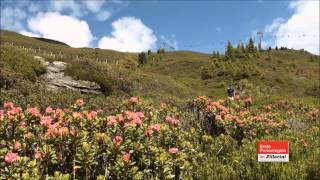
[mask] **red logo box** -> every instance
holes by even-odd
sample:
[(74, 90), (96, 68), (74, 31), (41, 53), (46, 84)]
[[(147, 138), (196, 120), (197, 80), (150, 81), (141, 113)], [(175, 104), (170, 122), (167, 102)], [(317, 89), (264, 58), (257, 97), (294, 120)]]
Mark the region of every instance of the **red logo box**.
[(289, 142), (287, 141), (275, 141), (269, 140), (271, 141), (266, 140), (262, 140), (258, 142), (258, 147), (257, 151), (258, 155), (258, 161), (261, 162), (288, 162), (289, 160)]

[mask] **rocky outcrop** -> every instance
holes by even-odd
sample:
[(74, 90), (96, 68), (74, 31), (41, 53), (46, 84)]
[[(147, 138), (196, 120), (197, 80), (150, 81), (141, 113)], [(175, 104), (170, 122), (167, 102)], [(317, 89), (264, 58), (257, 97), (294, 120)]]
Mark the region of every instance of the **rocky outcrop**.
[(66, 69), (67, 65), (67, 63), (59, 61), (50, 62), (46, 61), (45, 60), (44, 58), (37, 56), (33, 57), (39, 60), (42, 65), (46, 66), (46, 72), (43, 76), (46, 85), (48, 89), (52, 90), (56, 90), (62, 88), (80, 91), (80, 92), (84, 93), (88, 93), (101, 94), (101, 89), (99, 85), (97, 83), (93, 82), (80, 80), (76, 80), (71, 77), (64, 74), (64, 70)]

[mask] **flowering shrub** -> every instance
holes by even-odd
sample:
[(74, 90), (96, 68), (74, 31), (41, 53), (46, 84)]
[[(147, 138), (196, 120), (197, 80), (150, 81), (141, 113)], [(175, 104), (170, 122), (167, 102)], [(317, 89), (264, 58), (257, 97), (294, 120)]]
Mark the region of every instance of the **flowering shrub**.
[[(5, 158), (1, 165), (1, 175), (5, 178), (22, 178), (20, 171), (29, 177), (48, 176), (54, 176), (56, 172), (70, 175), (67, 177), (80, 178), (84, 177), (89, 179), (98, 177), (115, 178), (138, 177), (136, 178), (158, 177), (168, 178), (192, 173), (187, 167), (181, 168), (187, 162), (189, 169), (192, 165), (189, 157), (198, 158), (190, 150), (184, 148), (184, 143), (192, 143), (187, 139), (180, 139), (178, 134), (184, 133), (180, 128), (178, 119), (169, 116), (161, 118), (157, 111), (151, 112), (148, 108), (138, 107), (138, 98), (134, 97), (128, 102), (134, 105), (120, 110), (118, 114), (106, 116), (103, 112), (89, 111), (83, 107), (85, 103), (82, 99), (77, 100), (71, 108), (63, 109), (48, 107), (42, 112), (34, 106), (23, 110), (11, 102), (5, 102), (1, 111), (1, 146), (0, 156)], [(35, 168), (30, 173), (28, 169), (31, 165)], [(181, 149), (178, 154), (178, 147)]]
[[(137, 97), (133, 97), (123, 103), (113, 115), (100, 110), (91, 110), (82, 99), (77, 100), (71, 107), (62, 109), (49, 106), (42, 110), (35, 107), (29, 107), (23, 109), (11, 102), (5, 102), (0, 109), (0, 179), (29, 179), (33, 178), (76, 179), (146, 179), (150, 178), (169, 179), (177, 178), (184, 179), (200, 179), (211, 177), (229, 179), (236, 179), (239, 173), (243, 179), (249, 177), (251, 171), (246, 172), (243, 168), (246, 161), (252, 161), (250, 168), (261, 167), (253, 162), (256, 157), (252, 152), (256, 149), (254, 142), (261, 138), (276, 138), (283, 132), (289, 132), (288, 137), (281, 138), (291, 138), (292, 145), (302, 151), (294, 152), (297, 158), (305, 147), (311, 147), (310, 154), (318, 152), (310, 139), (313, 134), (319, 133), (319, 109), (311, 108), (306, 110), (304, 115), (311, 124), (312, 130), (298, 137), (304, 139), (294, 140), (281, 113), (274, 108), (274, 104), (266, 109), (251, 109), (252, 99), (239, 97), (230, 103), (224, 100), (214, 101), (205, 97), (198, 97), (190, 103), (193, 113), (181, 112), (175, 107), (162, 103), (161, 108), (157, 109), (145, 103)], [(300, 178), (317, 172), (317, 164), (304, 164)], [(239, 152), (239, 148), (248, 150), (245, 152)], [(241, 164), (241, 168), (233, 165), (237, 163)], [(279, 176), (266, 176), (267, 179)], [(316, 162), (311, 157), (310, 162)], [(230, 173), (220, 173), (225, 170)], [(276, 170), (270, 169), (270, 173)], [(233, 162), (234, 158), (239, 160)]]

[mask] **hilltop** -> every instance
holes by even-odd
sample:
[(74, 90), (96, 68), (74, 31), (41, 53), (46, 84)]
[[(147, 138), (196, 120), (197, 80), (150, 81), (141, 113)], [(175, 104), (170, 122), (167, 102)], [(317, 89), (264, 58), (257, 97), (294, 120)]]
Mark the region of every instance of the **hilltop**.
[[(37, 92), (44, 91), (49, 94), (54, 92), (48, 92), (43, 88), (40, 77), (45, 70), (38, 61), (32, 57), (37, 56), (43, 57), (47, 61), (62, 61), (69, 64), (65, 73), (75, 79), (91, 81), (99, 84), (104, 95), (84, 95), (98, 99), (112, 98), (117, 99), (136, 95), (155, 102), (164, 101), (174, 102), (179, 104), (196, 96), (201, 95), (217, 98), (225, 97), (225, 92), (228, 85), (242, 88), (244, 94), (253, 94), (262, 101), (281, 98), (301, 98), (315, 102), (316, 98), (319, 93), (319, 57), (304, 51), (290, 50), (273, 50), (260, 52), (256, 57), (237, 59), (228, 61), (223, 58), (214, 57), (210, 54), (187, 51), (158, 52), (150, 52), (146, 55), (148, 60), (146, 64), (138, 64), (138, 53), (126, 53), (109, 50), (86, 48), (72, 48), (62, 43), (51, 40), (45, 40), (29, 37), (13, 32), (1, 30), (1, 74), (8, 84), (2, 91), (1, 100), (11, 96), (19, 97), (34, 96), (35, 87)], [(48, 101), (66, 100), (65, 94), (78, 94), (72, 91), (60, 90), (61, 96), (50, 97)]]

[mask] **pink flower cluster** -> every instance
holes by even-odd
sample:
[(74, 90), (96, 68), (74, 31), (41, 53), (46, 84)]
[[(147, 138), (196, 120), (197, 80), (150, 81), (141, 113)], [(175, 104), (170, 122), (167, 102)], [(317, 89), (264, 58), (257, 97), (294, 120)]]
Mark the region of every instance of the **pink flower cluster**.
[(130, 153), (127, 153), (123, 155), (123, 161), (127, 163), (130, 161), (131, 155)]
[(129, 122), (130, 127), (131, 126), (135, 126), (143, 124), (142, 123), (142, 118), (144, 118), (145, 117), (143, 112), (136, 112), (128, 111), (127, 114)]
[(52, 120), (50, 116), (43, 116), (42, 118), (41, 116), (40, 124), (44, 126), (49, 128), (51, 126)]
[(151, 124), (145, 132), (145, 135), (149, 137), (152, 136), (153, 133), (155, 132), (159, 132), (161, 127), (160, 128), (160, 124), (153, 124), (152, 126)]
[(121, 136), (115, 136), (115, 139), (114, 137), (113, 142), (117, 145), (115, 146), (120, 146), (121, 143), (123, 139)]
[(14, 107), (14, 103), (12, 102), (6, 101), (8, 102), (4, 102), (3, 107), (7, 109), (13, 109)]
[(21, 148), (21, 143), (20, 142), (16, 142), (13, 146), (13, 148), (16, 152), (17, 151)]
[(175, 126), (179, 124), (181, 122), (179, 120), (169, 116), (166, 116), (165, 122), (173, 126)]
[(29, 113), (33, 116), (35, 117), (40, 116), (40, 113), (38, 109), (34, 107), (35, 108), (28, 108), (27, 111)]
[(17, 153), (14, 153), (10, 151), (11, 152), (8, 152), (5, 156), (5, 162), (10, 164), (13, 163), (19, 159), (19, 157)]
[(178, 148), (174, 147), (170, 148), (169, 148), (168, 152), (171, 154), (175, 154), (178, 153), (179, 149), (178, 151)]
[(130, 103), (134, 104), (138, 104), (139, 102), (139, 98), (134, 96), (135, 97), (131, 97), (129, 100)]
[(84, 105), (84, 103), (83, 99), (77, 99), (75, 103), (76, 105), (80, 106), (80, 107)]

